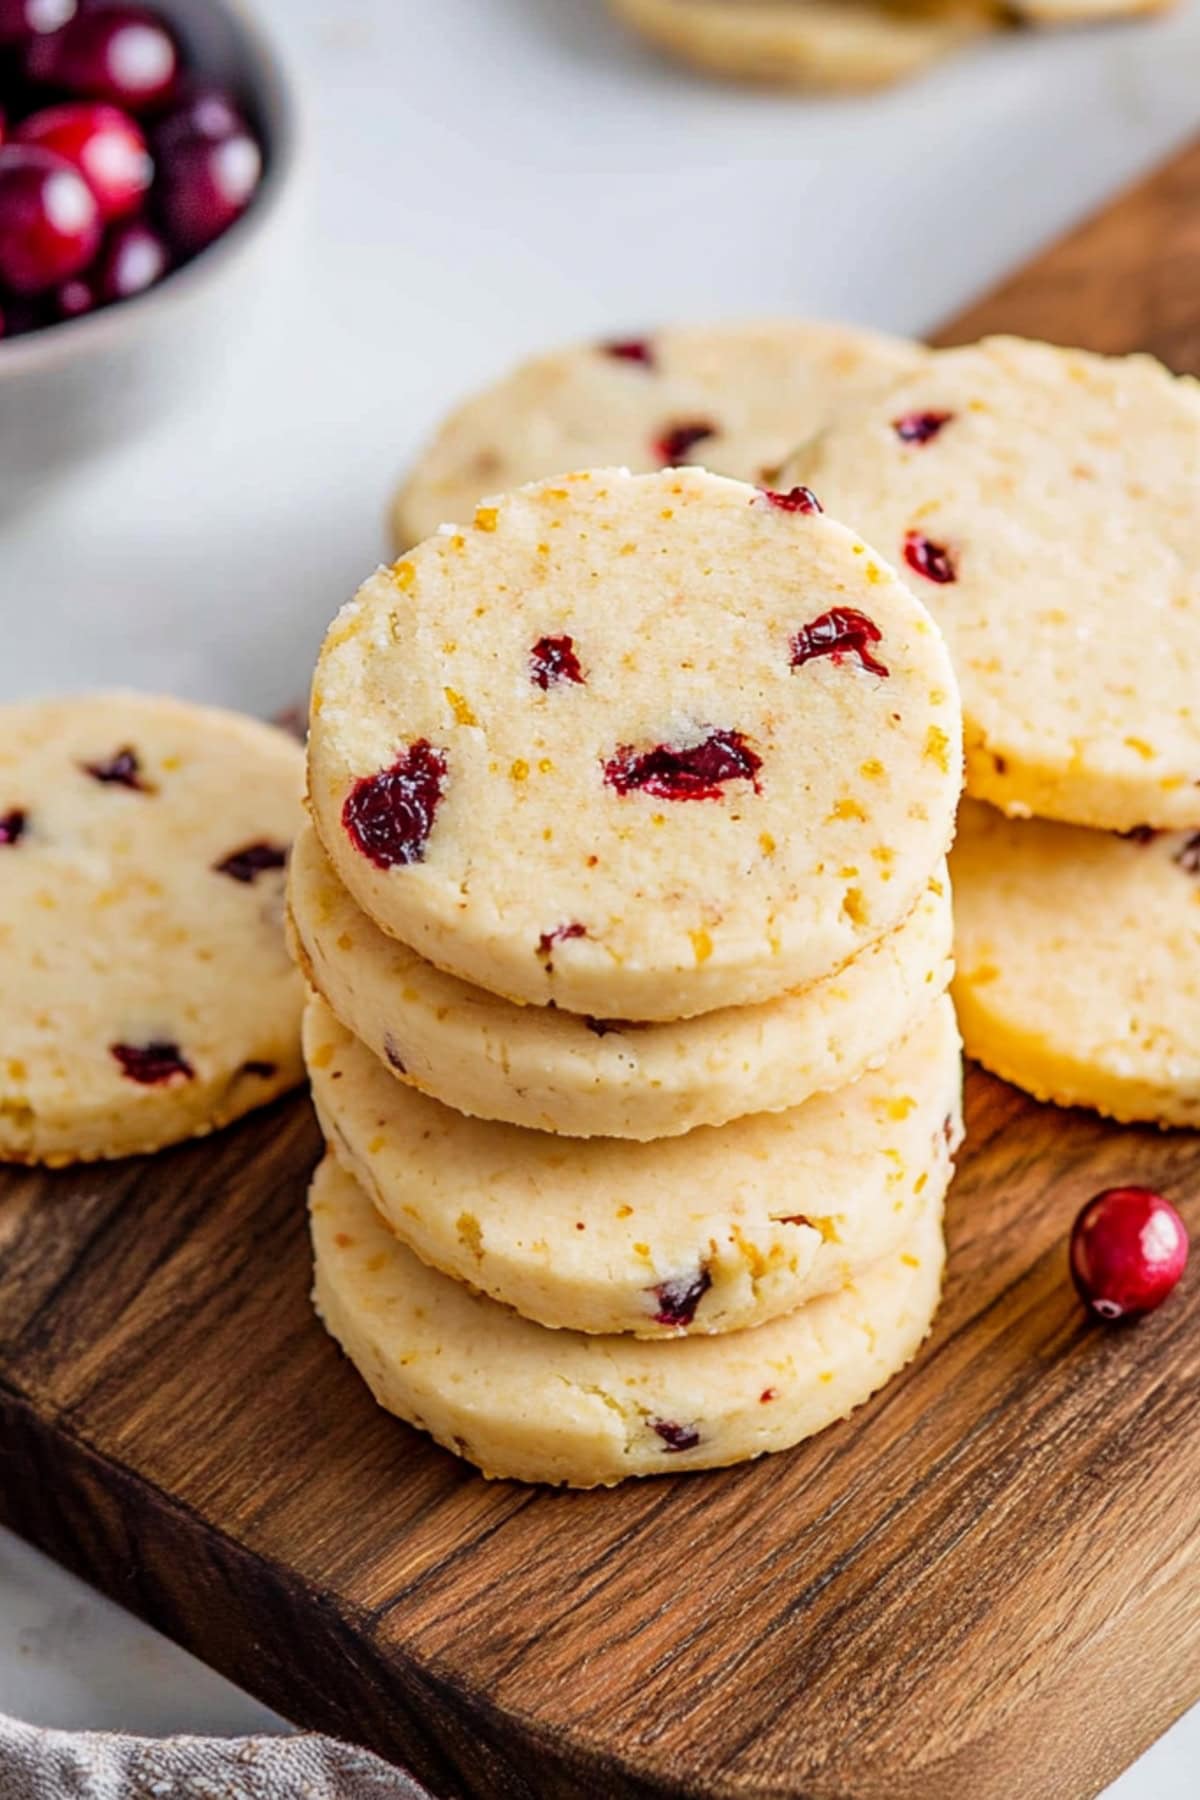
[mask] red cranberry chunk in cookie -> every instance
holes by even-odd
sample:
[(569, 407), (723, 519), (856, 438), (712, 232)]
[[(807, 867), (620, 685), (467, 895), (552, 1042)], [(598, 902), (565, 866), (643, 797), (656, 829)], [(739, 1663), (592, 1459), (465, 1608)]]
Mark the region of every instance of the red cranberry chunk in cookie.
[(432, 746), (427, 739), (419, 739), (400, 755), (393, 764), (374, 775), (359, 779), (345, 801), (342, 818), (345, 830), (359, 852), (381, 869), (422, 862), (444, 789), (447, 771), (446, 753)]
[(701, 1263), (694, 1274), (666, 1281), (648, 1290), (658, 1304), (653, 1318), (660, 1325), (685, 1329), (693, 1323), (700, 1303), (712, 1285), (712, 1276), (707, 1266)]
[(530, 677), (533, 684), (545, 690), (565, 682), (583, 685), (586, 679), (574, 647), (574, 639), (569, 635), (545, 636), (538, 639), (530, 652)]
[(717, 427), (709, 421), (695, 420), (675, 424), (665, 428), (654, 443), (654, 453), (664, 468), (684, 463), (693, 449), (717, 435)]
[(260, 873), (284, 869), (288, 858), (288, 847), (264, 841), (246, 844), (214, 864), (215, 871), (243, 884), (252, 884)]
[(0, 847), (17, 845), (27, 830), (28, 816), (22, 808), (15, 808), (0, 816)]
[(926, 410), (909, 412), (893, 420), (893, 429), (901, 442), (920, 446), (932, 441), (955, 416), (951, 411)]
[(621, 746), (604, 767), (604, 781), (623, 795), (638, 791), (670, 801), (721, 799), (726, 782), (749, 779), (758, 792), (758, 775), (763, 760), (739, 730), (713, 730), (699, 743), (681, 748), (662, 743), (640, 753), (632, 746)]
[(903, 556), (908, 567), (924, 578), (936, 584), (943, 585), (956, 582), (958, 572), (955, 558), (949, 547), (933, 540), (914, 529), (907, 532), (903, 544)]
[(799, 667), (814, 659), (827, 656), (839, 664), (846, 655), (855, 656), (863, 668), (872, 674), (885, 678), (889, 675), (889, 668), (873, 655), (870, 646), (881, 643), (881, 630), (863, 612), (850, 608), (835, 608), (801, 627), (791, 641), (791, 662), (793, 667)]
[(193, 1079), (195, 1071), (177, 1044), (167, 1040), (154, 1040), (144, 1044), (117, 1042), (109, 1047), (125, 1078), (142, 1086), (159, 1086), (173, 1081)]
[(139, 757), (132, 746), (123, 746), (107, 758), (83, 764), (85, 772), (96, 781), (104, 785), (118, 785), (133, 791), (150, 794), (155, 791), (154, 785), (144, 778)]

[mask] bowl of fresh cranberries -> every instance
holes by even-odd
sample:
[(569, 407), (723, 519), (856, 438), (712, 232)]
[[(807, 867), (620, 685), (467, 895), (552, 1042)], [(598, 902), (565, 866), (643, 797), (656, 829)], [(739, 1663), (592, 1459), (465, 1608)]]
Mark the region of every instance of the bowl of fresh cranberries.
[(280, 64), (238, 5), (219, 0), (0, 0), (0, 504), (27, 499), (67, 465), (129, 436), (175, 399), (229, 335), (217, 311), (237, 317), (229, 292), (266, 242), (293, 159), (292, 109)]

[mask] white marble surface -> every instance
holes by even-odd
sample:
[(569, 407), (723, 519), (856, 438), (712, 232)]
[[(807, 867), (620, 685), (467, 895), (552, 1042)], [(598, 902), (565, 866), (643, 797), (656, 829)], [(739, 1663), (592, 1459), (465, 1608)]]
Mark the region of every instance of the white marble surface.
[[(993, 43), (898, 92), (859, 102), (802, 101), (723, 90), (676, 75), (623, 38), (590, 0), (262, 0), (302, 84), (309, 139), (293, 234), (219, 381), (186, 413), (0, 530), (0, 593), (7, 605), (0, 698), (119, 680), (270, 710), (302, 694), (324, 622), (382, 549), (381, 518), (389, 481), (444, 405), (518, 352), (559, 338), (637, 328), (665, 317), (804, 310), (918, 331), (945, 315), (1196, 128), (1200, 87), (1200, 7), (1190, 3), (1161, 24)], [(233, 1732), (282, 1722), (14, 1540), (0, 1533), (0, 1708), (58, 1725)], [(1120, 1800), (1195, 1800), (1200, 1710), (1183, 1722), (1111, 1791)]]

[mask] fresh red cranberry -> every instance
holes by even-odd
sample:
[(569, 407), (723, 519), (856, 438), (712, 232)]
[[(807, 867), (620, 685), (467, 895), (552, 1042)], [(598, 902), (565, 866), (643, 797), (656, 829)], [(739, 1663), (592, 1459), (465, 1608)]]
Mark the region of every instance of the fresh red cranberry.
[(667, 428), (654, 443), (653, 448), (657, 460), (664, 466), (673, 466), (681, 463), (695, 446), (717, 434), (717, 426), (705, 421), (689, 421)]
[(342, 823), (356, 848), (381, 870), (422, 861), (444, 789), (447, 770), (447, 755), (421, 738), (404, 751), (390, 767), (358, 781), (347, 796), (342, 813)]
[(651, 1427), (662, 1440), (668, 1453), (677, 1453), (689, 1450), (701, 1442), (701, 1434), (694, 1425), (665, 1420), (652, 1420)]
[(652, 368), (655, 363), (653, 347), (647, 339), (615, 339), (601, 344), (602, 352), (611, 358)]
[(1174, 861), (1181, 870), (1190, 875), (1200, 874), (1200, 832), (1189, 837), (1175, 854)]
[(90, 188), (71, 163), (49, 151), (32, 146), (8, 145), (0, 148), (0, 282), (19, 295), (41, 294), (80, 272), (93, 259), (100, 241), (100, 212)]
[(83, 765), (84, 771), (101, 784), (122, 786), (134, 791), (148, 793), (153, 791), (152, 786), (145, 781), (142, 775), (140, 761), (135, 750), (130, 745), (119, 748), (109, 759)]
[(947, 547), (932, 540), (915, 530), (906, 532), (903, 548), (904, 558), (909, 567), (926, 579), (938, 584), (954, 583), (957, 578), (957, 569), (951, 553)]
[(213, 865), (215, 872), (223, 874), (240, 883), (252, 884), (260, 873), (285, 868), (288, 858), (288, 851), (286, 847), (264, 841), (250, 843), (233, 852)]
[(54, 152), (76, 167), (92, 189), (105, 224), (135, 212), (151, 183), (153, 167), (141, 129), (133, 118), (118, 108), (104, 103), (73, 102), (46, 108), (23, 120), (14, 133), (14, 141), (36, 145)]
[(57, 319), (65, 320), (83, 316), (95, 309), (99, 302), (99, 294), (94, 280), (90, 273), (76, 276), (61, 284), (54, 292), (52, 299), (53, 308)]
[(807, 486), (797, 485), (785, 493), (767, 489), (762, 490), (768, 503), (779, 510), (790, 513), (815, 515), (823, 513), (823, 508), (812, 491)]
[(554, 637), (542, 637), (535, 644), (530, 654), (531, 681), (544, 690), (565, 681), (582, 685), (586, 681), (570, 635)]
[(180, 61), (176, 41), (162, 17), (148, 8), (96, 0), (79, 11), (59, 30), (34, 38), (25, 55), (25, 72), (31, 81), (56, 87), (82, 98), (107, 101), (135, 112), (164, 103), (175, 87)]
[(4, 814), (0, 814), (0, 847), (12, 846), (18, 843), (24, 834), (27, 826), (27, 814), (23, 809), (15, 808)]
[(921, 445), (933, 440), (954, 417), (953, 411), (915, 411), (893, 420), (893, 429), (900, 440), (905, 443)]
[(1070, 1269), (1080, 1296), (1100, 1318), (1111, 1321), (1152, 1311), (1163, 1301), (1179, 1281), (1188, 1259), (1188, 1233), (1175, 1207), (1160, 1194), (1140, 1187), (1121, 1187), (1100, 1192), (1082, 1209), (1073, 1226), (1070, 1244)]
[(654, 1315), (655, 1322), (661, 1325), (682, 1328), (690, 1326), (694, 1320), (700, 1302), (712, 1286), (712, 1278), (708, 1267), (702, 1264), (694, 1275), (679, 1278), (662, 1283), (649, 1290), (658, 1302), (658, 1310)]
[(193, 1079), (195, 1071), (176, 1044), (163, 1040), (156, 1040), (143, 1045), (116, 1043), (110, 1045), (110, 1052), (120, 1066), (124, 1076), (140, 1085), (149, 1086), (161, 1085), (171, 1081)]
[(195, 140), (217, 143), (249, 130), (245, 118), (231, 94), (226, 89), (210, 84), (191, 87), (173, 108), (154, 124), (152, 131), (153, 148), (158, 156), (164, 157), (185, 143)]
[(130, 298), (156, 284), (170, 268), (170, 253), (163, 237), (142, 219), (130, 219), (114, 227), (107, 237), (95, 267), (95, 280), (99, 301), (105, 304)]
[(741, 779), (751, 780), (758, 792), (757, 776), (763, 761), (739, 731), (713, 730), (700, 744), (679, 748), (663, 744), (641, 753), (632, 746), (622, 746), (604, 766), (605, 781), (622, 795), (640, 790), (666, 800), (697, 800), (720, 799), (724, 782)]
[(185, 254), (197, 253), (227, 230), (245, 211), (257, 189), (262, 171), (262, 155), (257, 141), (244, 129), (216, 142), (197, 136), (184, 140), (163, 155), (157, 188), (161, 217), (171, 241)]
[(791, 666), (798, 667), (816, 658), (830, 656), (838, 664), (846, 654), (856, 656), (863, 668), (871, 673), (885, 678), (889, 676), (889, 669), (873, 655), (869, 646), (881, 642), (882, 631), (865, 615), (853, 608), (835, 608), (800, 628), (791, 641)]
[(587, 927), (576, 920), (575, 922), (561, 924), (550, 931), (541, 934), (538, 941), (538, 955), (544, 961), (548, 973), (553, 971), (552, 953), (556, 945), (562, 942), (587, 937)]
[(77, 9), (77, 0), (0, 0), (0, 47), (22, 47), (36, 36), (58, 30), (73, 17)]

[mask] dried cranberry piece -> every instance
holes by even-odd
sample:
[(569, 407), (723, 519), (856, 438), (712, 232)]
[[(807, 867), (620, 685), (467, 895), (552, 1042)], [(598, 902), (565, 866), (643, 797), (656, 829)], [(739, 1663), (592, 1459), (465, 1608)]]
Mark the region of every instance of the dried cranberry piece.
[(652, 344), (646, 339), (633, 338), (605, 341), (600, 347), (603, 353), (611, 358), (640, 365), (652, 369), (655, 365), (655, 356)]
[(819, 657), (830, 656), (839, 664), (844, 655), (855, 655), (865, 670), (887, 679), (890, 670), (872, 654), (869, 646), (881, 642), (881, 630), (863, 612), (850, 608), (834, 608), (800, 628), (791, 641), (791, 666), (797, 667)]
[(112, 1055), (120, 1065), (123, 1075), (140, 1085), (151, 1086), (164, 1084), (175, 1079), (193, 1079), (195, 1071), (175, 1043), (163, 1040), (156, 1040), (143, 1045), (116, 1043), (109, 1046)]
[(15, 808), (0, 816), (0, 847), (16, 845), (24, 834), (27, 824), (27, 814), (23, 809)]
[(638, 1029), (635, 1022), (614, 1018), (599, 1018), (589, 1015), (583, 1015), (583, 1022), (588, 1029), (600, 1038), (612, 1033), (622, 1033)]
[(223, 874), (240, 883), (252, 884), (259, 873), (284, 868), (288, 858), (288, 848), (264, 841), (259, 841), (245, 845), (213, 865), (214, 871)]
[(892, 421), (894, 432), (903, 443), (922, 445), (932, 440), (955, 416), (952, 411), (913, 411)]
[(903, 548), (904, 558), (909, 567), (926, 579), (938, 584), (954, 583), (957, 579), (957, 568), (950, 550), (945, 546), (932, 540), (915, 530), (906, 532)]
[(651, 1420), (651, 1427), (662, 1440), (667, 1453), (676, 1453), (689, 1450), (700, 1443), (701, 1437), (699, 1430), (693, 1425), (685, 1425), (667, 1420)]
[(587, 936), (587, 927), (578, 921), (562, 924), (540, 935), (538, 942), (538, 955), (544, 962), (548, 974), (553, 972), (552, 952), (558, 943)]
[(659, 438), (654, 441), (653, 450), (659, 462), (665, 467), (679, 464), (696, 445), (716, 435), (717, 427), (708, 422), (696, 420), (677, 424), (666, 429)]
[(1120, 838), (1133, 842), (1140, 846), (1144, 846), (1156, 840), (1160, 833), (1158, 829), (1148, 825), (1142, 824), (1117, 833)]
[(1176, 853), (1173, 860), (1182, 871), (1191, 875), (1200, 874), (1200, 832), (1187, 839)]
[(664, 1282), (648, 1290), (658, 1300), (659, 1309), (654, 1316), (655, 1322), (663, 1326), (686, 1327), (692, 1324), (700, 1302), (712, 1286), (712, 1278), (707, 1265), (701, 1264), (694, 1275), (686, 1276)]
[(565, 681), (580, 684), (585, 684), (585, 677), (574, 648), (573, 638), (569, 634), (555, 637), (544, 636), (535, 643), (530, 654), (531, 681), (543, 690)]
[(722, 798), (722, 783), (747, 778), (759, 792), (757, 777), (763, 761), (739, 730), (713, 730), (697, 745), (678, 748), (662, 744), (641, 753), (632, 746), (621, 746), (604, 767), (604, 780), (622, 795), (638, 790), (668, 800), (701, 800)]
[(384, 1044), (384, 1051), (387, 1062), (397, 1072), (401, 1074), (407, 1074), (407, 1066), (399, 1051), (395, 1041), (390, 1034), (385, 1035)]
[(447, 766), (447, 755), (423, 738), (415, 741), (391, 766), (357, 782), (346, 799), (342, 814), (342, 824), (358, 849), (381, 870), (422, 861), (444, 788)]
[(808, 486), (796, 485), (786, 493), (768, 489), (761, 490), (770, 505), (786, 513), (807, 514), (822, 514), (823, 508), (815, 495)]
[(109, 759), (82, 765), (86, 773), (101, 784), (122, 786), (131, 790), (146, 793), (152, 792), (153, 788), (142, 777), (140, 761), (135, 750), (130, 745), (119, 748)]

